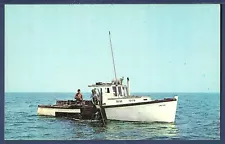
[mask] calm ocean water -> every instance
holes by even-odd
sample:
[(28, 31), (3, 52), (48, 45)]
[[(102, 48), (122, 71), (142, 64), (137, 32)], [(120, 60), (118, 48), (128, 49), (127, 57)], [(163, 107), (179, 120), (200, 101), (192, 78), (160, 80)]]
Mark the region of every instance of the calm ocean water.
[[(109, 121), (106, 127), (102, 127), (97, 123), (91, 123), (84, 121), (76, 121), (60, 118), (37, 116), (37, 104), (54, 104), (57, 99), (64, 100), (73, 99), (74, 93), (5, 93), (5, 139), (8, 140), (79, 140), (84, 139), (91, 140), (95, 139), (108, 140), (117, 140), (121, 139), (126, 140), (216, 140), (220, 139), (220, 93), (178, 93), (179, 98), (176, 118), (176, 122), (174, 124), (158, 123), (146, 123)], [(173, 94), (165, 93), (137, 93), (137, 95), (151, 95), (152, 98), (157, 99), (174, 96)], [(85, 96), (88, 100), (90, 94), (84, 93)]]

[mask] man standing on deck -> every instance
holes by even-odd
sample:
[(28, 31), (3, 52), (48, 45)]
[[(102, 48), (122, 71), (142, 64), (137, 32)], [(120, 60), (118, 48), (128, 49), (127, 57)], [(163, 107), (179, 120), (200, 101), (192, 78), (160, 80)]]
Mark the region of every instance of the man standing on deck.
[(99, 99), (96, 92), (96, 88), (95, 88), (93, 89), (92, 90), (92, 96), (91, 96), (94, 104), (98, 104)]
[(75, 98), (77, 102), (82, 102), (83, 101), (83, 97), (80, 91), (80, 89), (78, 89), (76, 94), (74, 98)]

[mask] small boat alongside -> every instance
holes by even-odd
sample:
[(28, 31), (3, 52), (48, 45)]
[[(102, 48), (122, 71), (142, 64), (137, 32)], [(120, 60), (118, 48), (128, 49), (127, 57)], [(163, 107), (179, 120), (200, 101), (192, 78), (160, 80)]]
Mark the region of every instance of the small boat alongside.
[[(171, 98), (166, 98), (158, 100), (154, 100), (148, 96), (143, 96), (131, 95), (130, 84), (129, 78), (127, 78), (127, 82), (125, 85), (123, 82), (124, 78), (117, 79), (115, 65), (112, 51), (113, 63), (114, 67), (115, 79), (110, 82), (97, 82), (94, 84), (88, 85), (92, 92), (92, 100), (85, 100), (80, 103), (74, 100), (69, 100), (65, 101), (61, 100), (56, 101), (56, 104), (52, 105), (38, 105), (38, 109), (37, 111), (38, 115), (52, 116), (59, 117), (67, 117), (75, 119), (84, 120), (100, 120), (104, 124), (106, 124), (107, 120), (134, 121), (132, 122), (175, 122), (178, 99), (178, 95)], [(112, 50), (111, 36), (110, 40), (111, 50)], [(110, 33), (109, 31), (109, 37)]]

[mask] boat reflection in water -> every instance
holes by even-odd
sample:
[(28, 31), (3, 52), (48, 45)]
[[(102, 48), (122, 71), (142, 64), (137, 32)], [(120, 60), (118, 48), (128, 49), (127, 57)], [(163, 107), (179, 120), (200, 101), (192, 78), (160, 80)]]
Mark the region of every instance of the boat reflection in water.
[(175, 139), (179, 139), (178, 130), (175, 124), (173, 123), (149, 123), (131, 122), (113, 121), (109, 121), (105, 127), (100, 127), (99, 124), (90, 124), (93, 128), (95, 134), (100, 136), (99, 139), (112, 140), (162, 140)]

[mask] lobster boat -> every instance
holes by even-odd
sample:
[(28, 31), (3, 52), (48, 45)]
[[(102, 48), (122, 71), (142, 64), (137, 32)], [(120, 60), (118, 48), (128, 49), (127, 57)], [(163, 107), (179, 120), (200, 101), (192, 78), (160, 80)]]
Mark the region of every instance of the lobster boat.
[(97, 82), (97, 83), (88, 86), (96, 93), (97, 101), (94, 100), (94, 98), (91, 100), (85, 100), (81, 103), (72, 100), (64, 101), (56, 101), (56, 105), (38, 105), (38, 114), (41, 115), (60, 117), (68, 117), (76, 119), (87, 120), (111, 120), (130, 121), (153, 122), (174, 122), (175, 120), (178, 98), (178, 96), (174, 96), (173, 98), (166, 98), (159, 100), (153, 100), (148, 96), (140, 96), (130, 95), (129, 82), (129, 78), (127, 78), (127, 85), (123, 85), (121, 81), (117, 82), (113, 81), (110, 83)]

